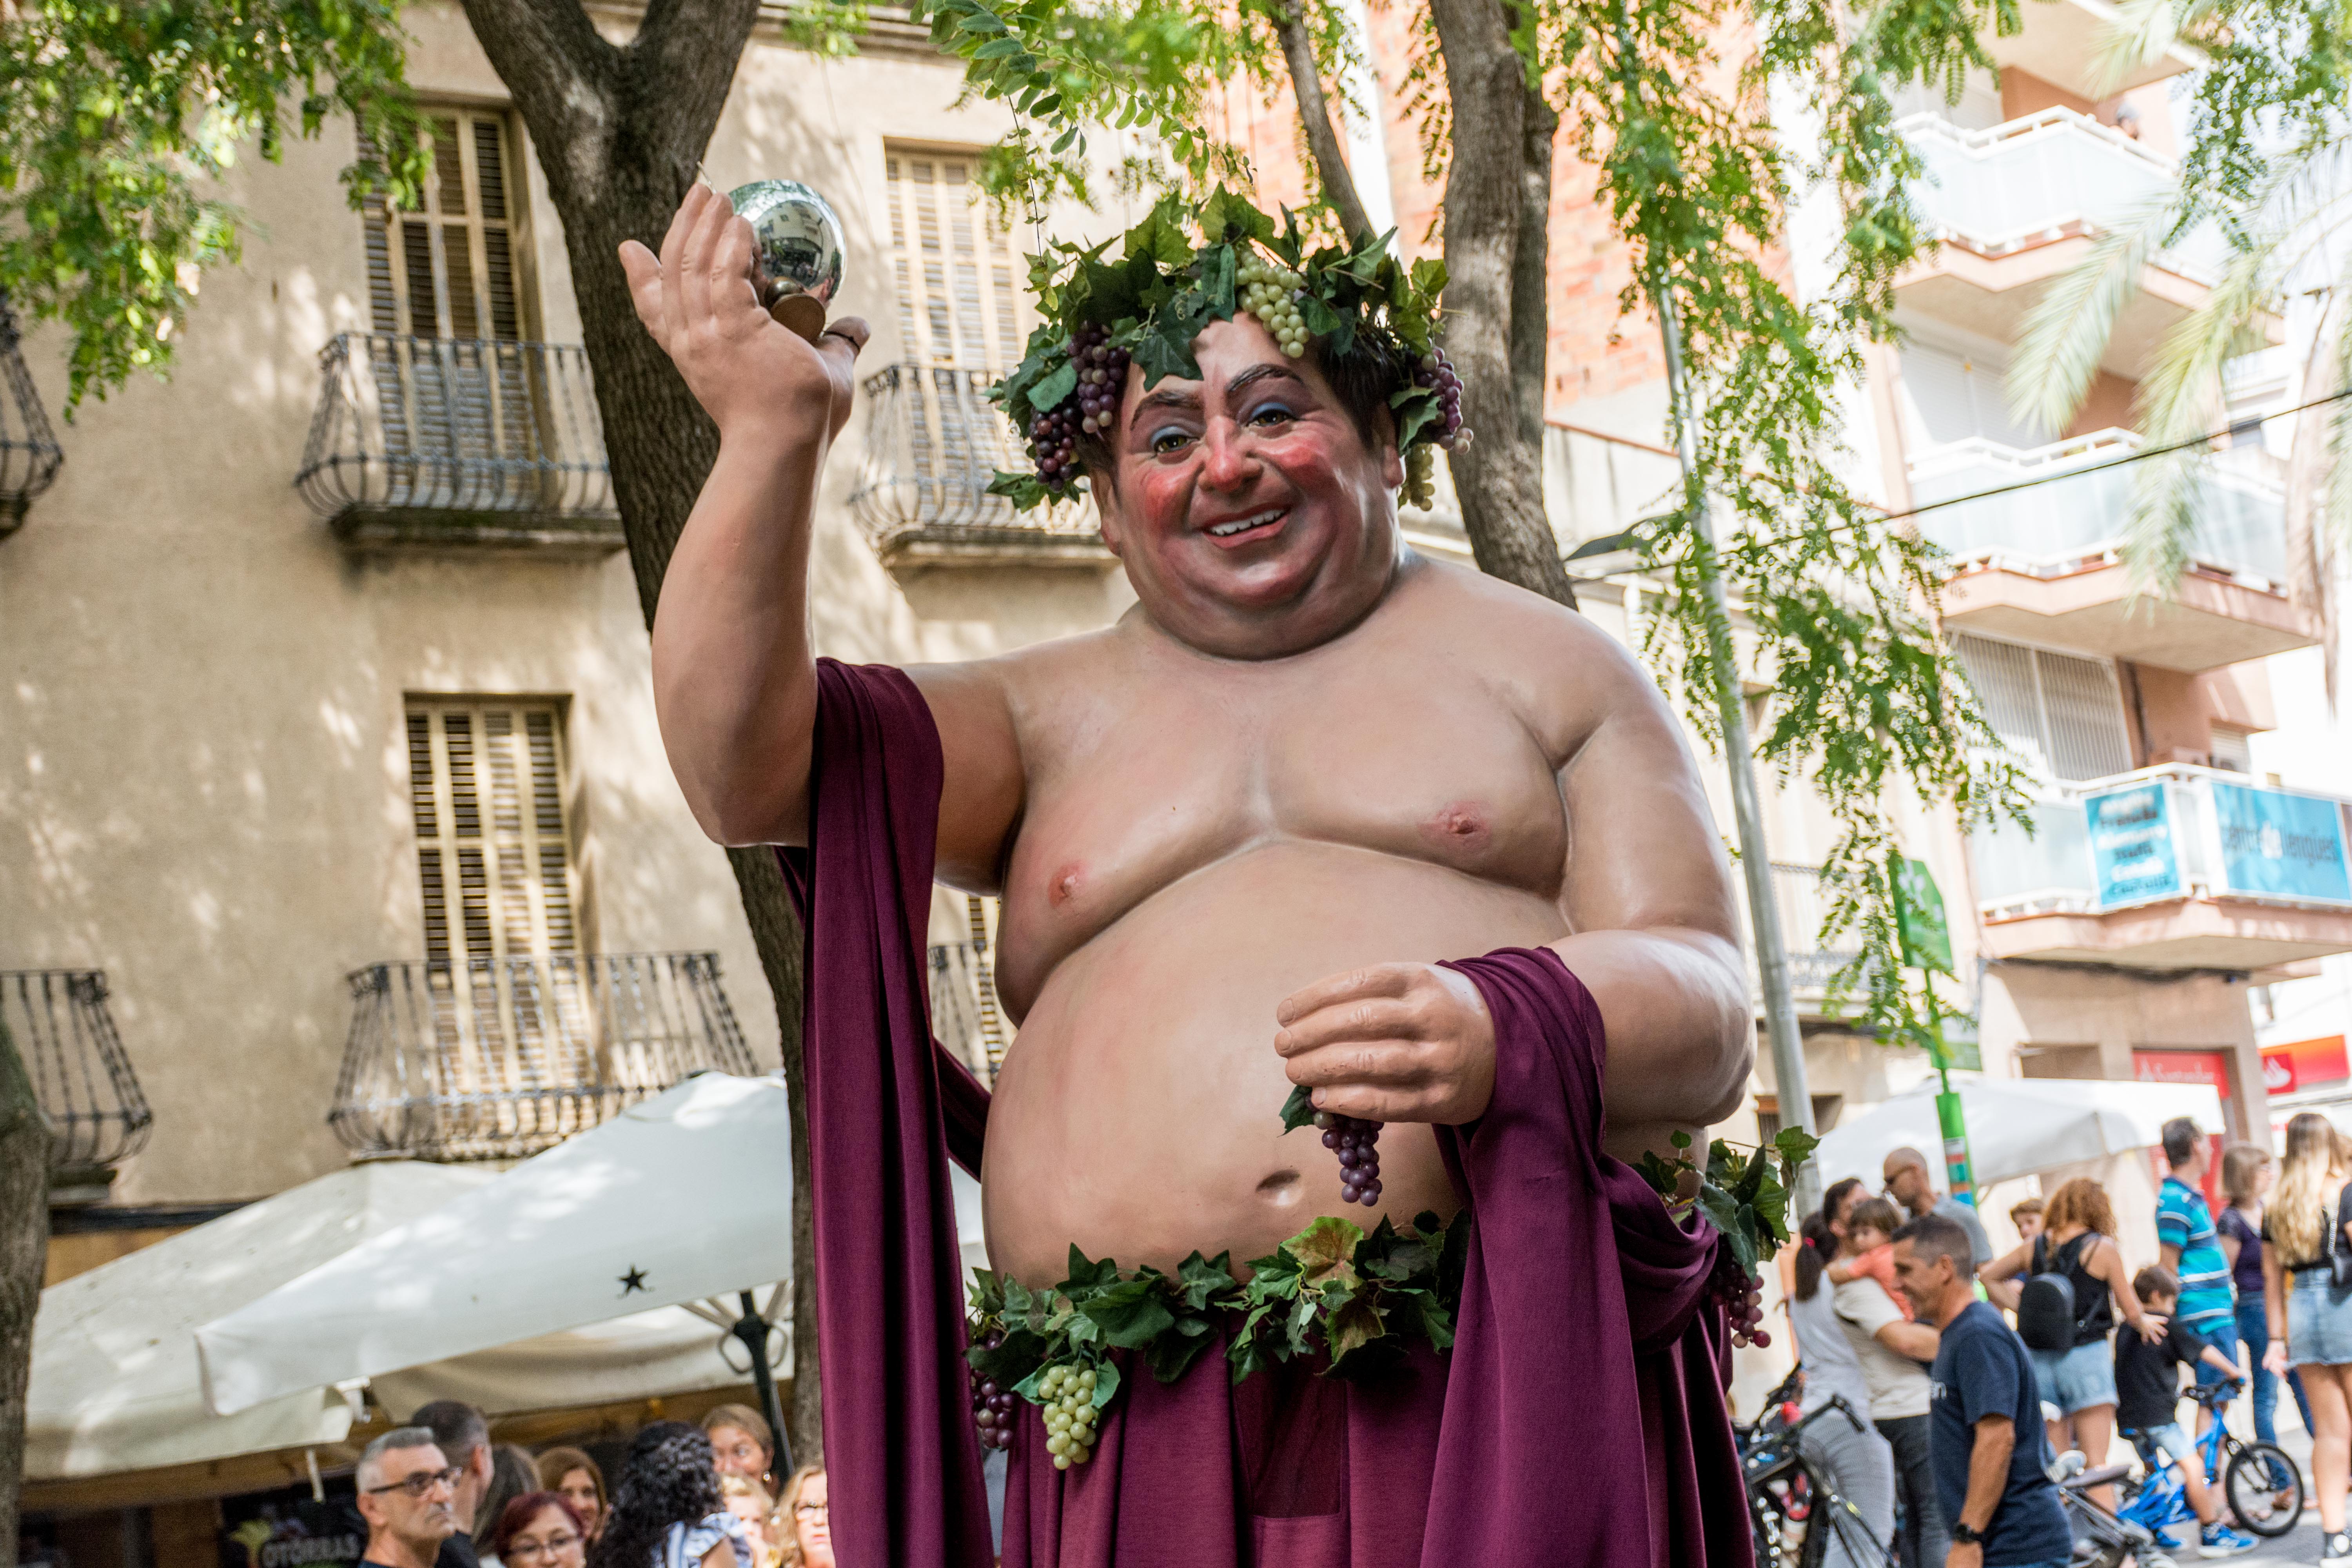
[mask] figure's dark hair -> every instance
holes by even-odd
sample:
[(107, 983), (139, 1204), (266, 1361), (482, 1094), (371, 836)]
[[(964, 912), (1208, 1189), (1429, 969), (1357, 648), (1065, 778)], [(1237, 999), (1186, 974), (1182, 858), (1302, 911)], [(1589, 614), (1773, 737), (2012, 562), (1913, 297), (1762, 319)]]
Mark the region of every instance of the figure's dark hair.
[(1802, 1241), (1795, 1258), (1795, 1296), (1801, 1300), (1811, 1300), (1817, 1292), (1822, 1275), (1837, 1248), (1838, 1241), (1822, 1214), (1817, 1213), (1805, 1216), (1801, 1228)]
[(1915, 1258), (1924, 1264), (1940, 1257), (1952, 1259), (1958, 1277), (1965, 1280), (1973, 1278), (1973, 1251), (1970, 1235), (1958, 1221), (1932, 1213), (1905, 1222), (1894, 1234), (1895, 1241), (1911, 1241)]
[(709, 1438), (697, 1427), (684, 1422), (660, 1421), (641, 1429), (632, 1440), (602, 1532), (590, 1551), (588, 1568), (647, 1568), (670, 1525), (683, 1521), (690, 1525), (724, 1510)]
[(2176, 1168), (2190, 1161), (2205, 1137), (2193, 1118), (2180, 1116), (2164, 1123), (2160, 1133), (2163, 1150), (2169, 1164)]
[[(1333, 356), (1319, 340), (1311, 340), (1307, 353), (1321, 373), (1368, 449), (1382, 437), (1379, 421), (1389, 414), (1389, 396), (1412, 384), (1415, 368), (1405, 349), (1381, 333), (1358, 332), (1347, 353)], [(1111, 485), (1117, 460), (1109, 441), (1100, 434), (1081, 434), (1076, 441), (1076, 458), (1092, 482)], [(1113, 424), (1124, 419), (1125, 403), (1123, 398)]]

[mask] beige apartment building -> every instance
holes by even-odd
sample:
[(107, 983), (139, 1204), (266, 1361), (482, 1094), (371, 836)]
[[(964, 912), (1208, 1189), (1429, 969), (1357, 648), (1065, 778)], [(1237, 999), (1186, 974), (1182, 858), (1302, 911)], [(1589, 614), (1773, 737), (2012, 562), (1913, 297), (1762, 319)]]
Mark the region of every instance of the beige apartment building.
[[(138, 381), (56, 430), (64, 465), (1, 542), (0, 1007), (59, 1122), (53, 1279), (360, 1159), (501, 1160), (534, 1152), (699, 1068), (771, 1068), (777, 1026), (725, 858), (689, 819), (663, 757), (563, 248), (533, 148), (454, 6), (409, 10), (412, 81), (433, 111), (436, 168), (423, 213), (351, 212), (335, 174), (354, 152), (348, 124), (240, 172), (233, 192), (253, 218), (241, 264), (209, 275), (170, 382)], [(1904, 798), (1887, 805), (1944, 890), (1987, 1074), (2212, 1081), (2239, 1135), (2266, 1136), (2270, 1119), (2247, 994), (2352, 946), (2344, 802), (2252, 768), (2252, 737), (2278, 724), (2263, 661), (2325, 640), (2307, 544), (2288, 531), (2276, 459), (2235, 452), (2208, 483), (2209, 526), (2174, 599), (2134, 604), (2115, 552), (2128, 480), (2092, 466), (2131, 447), (2128, 396), (2156, 334), (2209, 286), (2194, 244), (2153, 261), (2087, 412), (2065, 432), (2018, 426), (2000, 386), (2025, 310), (2124, 197), (2169, 180), (2168, 59), (2103, 100), (2080, 78), (2104, 0), (2047, 0), (1958, 106), (1923, 99), (1905, 124), (1939, 179), (1924, 196), (1947, 240), (1903, 287), (1909, 336), (1864, 390), (1856, 483), (1954, 552), (1947, 618), (2003, 737), (2034, 771), (2042, 832), (1974, 836)], [(762, 20), (705, 163), (716, 184), (789, 174), (831, 196), (850, 241), (842, 307), (872, 321), (859, 407), (827, 473), (812, 598), (824, 652), (892, 662), (979, 656), (1108, 622), (1129, 595), (1083, 516), (1018, 519), (978, 494), (1010, 443), (981, 395), (1029, 331), (1018, 234), (975, 199), (974, 160), (1008, 125), (991, 105), (958, 103), (962, 72), (886, 13), (855, 58), (814, 59)], [(1547, 483), (1565, 550), (1621, 531), (1672, 484), (1654, 334), (1614, 318), (1622, 263), (1564, 142), (1556, 189)], [(1772, 854), (1801, 987), (1815, 1118), (1829, 1125), (1926, 1078), (1921, 1054), (1881, 1047), (1830, 1001), (1816, 870), (1832, 829), (1799, 786), (1768, 795)], [(1373, 67), (1349, 143), (1369, 201), (1421, 247), (1437, 206), (1402, 107), (1399, 13), (1367, 16)], [(1009, 1035), (986, 985), (988, 910), (943, 894), (933, 929), (939, 1029), (983, 1068)], [(54, 1517), (76, 1563), (211, 1562), (223, 1516), (199, 1502)], [(1631, 643), (1653, 585), (1621, 555), (1577, 559), (1586, 611)], [(1286, 110), (1234, 92), (1222, 111), (1260, 150), (1264, 195), (1297, 199)], [(53, 417), (64, 383), (58, 340), (37, 332), (22, 359)], [(2231, 388), (2248, 413), (2291, 402), (2291, 380), (2264, 360)], [(1139, 216), (1117, 200), (1051, 220), (1064, 237), (1107, 234)], [(1466, 562), (1458, 520), (1407, 516), (1416, 548)], [(1767, 1058), (1735, 1136), (1772, 1128), (1781, 1112)], [(1936, 504), (2043, 474), (2053, 481), (1997, 499)]]

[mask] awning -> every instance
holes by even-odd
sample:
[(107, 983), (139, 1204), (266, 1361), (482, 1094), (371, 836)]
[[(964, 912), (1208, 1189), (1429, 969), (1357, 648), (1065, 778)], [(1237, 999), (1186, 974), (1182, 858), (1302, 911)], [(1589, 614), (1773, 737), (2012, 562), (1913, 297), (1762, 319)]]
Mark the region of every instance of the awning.
[[(2209, 1134), (2227, 1131), (2218, 1093), (2208, 1085), (2169, 1085), (2092, 1079), (1957, 1079), (1977, 1182), (1989, 1184), (2068, 1164), (2107, 1157), (2158, 1143), (2162, 1123), (2178, 1117), (2191, 1116)], [(1927, 1155), (1932, 1171), (1940, 1175), (1942, 1138), (1936, 1109), (1937, 1084), (1931, 1080), (1845, 1121), (1823, 1138), (1814, 1158), (1825, 1186), (1850, 1175), (1862, 1175), (1876, 1189), (1885, 1154), (1899, 1147), (1911, 1146)]]

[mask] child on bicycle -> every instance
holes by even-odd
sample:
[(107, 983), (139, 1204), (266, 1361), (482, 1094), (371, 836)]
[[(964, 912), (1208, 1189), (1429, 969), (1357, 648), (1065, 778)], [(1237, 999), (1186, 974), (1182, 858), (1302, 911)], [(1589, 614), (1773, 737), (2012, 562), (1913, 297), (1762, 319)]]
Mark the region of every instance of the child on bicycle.
[(2201, 1527), (2200, 1554), (2207, 1559), (2233, 1556), (2253, 1549), (2256, 1541), (2220, 1521), (2221, 1501), (2208, 1483), (2201, 1457), (2191, 1436), (2177, 1418), (2180, 1367), (2203, 1361), (2231, 1379), (2242, 1372), (2206, 1339), (2172, 1319), (2180, 1290), (2177, 1277), (2163, 1266), (2149, 1266), (2134, 1277), (2134, 1289), (2147, 1313), (2165, 1321), (2165, 1335), (2152, 1343), (2130, 1332), (2116, 1335), (2115, 1379), (2118, 1396), (2117, 1423), (2153, 1474), (2168, 1459), (2178, 1468), (2187, 1500)]

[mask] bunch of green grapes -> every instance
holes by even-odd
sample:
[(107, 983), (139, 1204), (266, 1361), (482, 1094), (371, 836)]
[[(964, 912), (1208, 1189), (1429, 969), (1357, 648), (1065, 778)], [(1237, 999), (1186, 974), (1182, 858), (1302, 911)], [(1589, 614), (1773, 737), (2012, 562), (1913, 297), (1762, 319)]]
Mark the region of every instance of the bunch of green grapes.
[(1092, 1405), (1097, 1381), (1093, 1369), (1058, 1365), (1047, 1368), (1039, 1381), (1047, 1430), (1046, 1449), (1056, 1469), (1065, 1469), (1085, 1462), (1092, 1454), (1099, 1414)]
[(1261, 321), (1274, 335), (1286, 355), (1297, 358), (1303, 353), (1308, 336), (1294, 294), (1306, 284), (1302, 273), (1253, 256), (1242, 262), (1236, 273), (1243, 310)]
[(1424, 510), (1433, 510), (1435, 500), (1434, 480), (1435, 447), (1427, 442), (1412, 446), (1405, 457), (1406, 477), (1403, 498), (1406, 505)]

